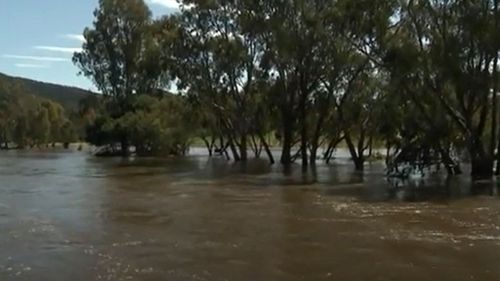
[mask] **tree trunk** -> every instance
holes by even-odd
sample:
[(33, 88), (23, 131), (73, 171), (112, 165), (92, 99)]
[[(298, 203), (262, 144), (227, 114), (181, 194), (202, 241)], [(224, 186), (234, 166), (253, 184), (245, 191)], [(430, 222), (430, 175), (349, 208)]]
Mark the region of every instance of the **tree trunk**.
[(489, 150), (485, 148), (484, 144), (481, 139), (481, 135), (475, 135), (470, 137), (468, 141), (468, 151), (470, 156), (471, 166), (471, 177), (478, 179), (484, 179), (493, 177), (494, 155), (489, 155)]
[(308, 164), (308, 150), (307, 146), (308, 142), (308, 134), (306, 110), (306, 95), (303, 90), (302, 92), (300, 104), (300, 108), (301, 128), (301, 151), (302, 165), (302, 169), (307, 172)]
[(500, 138), (498, 141), (498, 145), (496, 155), (496, 170), (495, 174), (498, 176), (500, 176)]
[(268, 144), (265, 139), (263, 135), (261, 134), (259, 134), (259, 138), (262, 144), (272, 166), (274, 163), (275, 165), (275, 161), (271, 151)]
[(317, 156), (317, 152), (319, 148), (320, 144), (321, 129), (322, 129), (326, 114), (326, 110), (323, 110), (320, 115), (316, 124), (313, 137), (311, 141), (311, 152), (310, 159), (311, 165), (316, 165)]
[[(439, 152), (441, 156), (441, 160), (445, 166), (449, 175), (458, 175), (462, 174), (462, 171), (460, 167), (460, 164), (454, 161), (450, 155), (450, 149), (443, 149), (440, 145), (439, 150)], [(438, 171), (440, 163), (438, 163)]]
[(125, 138), (124, 137), (121, 141), (120, 146), (121, 144), (121, 151), (122, 157), (129, 157), (130, 155), (130, 146), (128, 140)]
[(356, 151), (356, 149), (349, 134), (347, 133), (346, 132), (345, 139), (353, 161), (355, 166), (356, 171), (364, 171), (364, 165), (365, 159), (363, 153), (363, 151)]
[[(494, 146), (497, 144), (494, 142), (498, 142), (498, 148), (496, 154), (496, 170), (495, 174), (500, 176), (500, 139), (498, 139), (498, 129), (497, 131), (498, 123), (498, 116), (497, 111), (498, 113), (497, 102), (498, 104), (497, 98), (499, 82), (498, 77), (498, 67), (499, 59), (498, 50), (496, 50), (496, 53), (493, 66), (493, 108), (494, 115), (492, 121), (492, 135), (494, 134), (494, 137), (492, 136), (492, 142), (493, 150), (491, 155), (495, 155)], [(498, 30), (500, 22), (498, 14), (498, 0), (494, 1), (495, 24), (496, 30)]]
[(209, 154), (209, 157), (212, 157), (213, 155), (213, 140), (211, 144), (205, 137), (202, 137), (202, 139), (205, 144)]
[(239, 145), (240, 151), (240, 161), (242, 161), (244, 162), (248, 160), (247, 145), (247, 135), (246, 137), (245, 135), (241, 137), (240, 142), (240, 147)]
[(318, 144), (314, 143), (311, 148), (310, 153), (310, 162), (311, 166), (316, 166), (317, 154), (318, 148)]
[(304, 135), (305, 131), (306, 130), (302, 129), (301, 135), (301, 152), (302, 166), (303, 170), (307, 170), (308, 166), (308, 155), (307, 140), (307, 136)]
[(327, 150), (324, 156), (326, 163), (329, 164), (332, 158), (336, 148), (340, 142), (341, 142), (346, 138), (342, 137), (339, 137), (341, 138), (334, 139), (330, 142)]
[(285, 120), (283, 120), (283, 128), (282, 147), (281, 164), (288, 166), (292, 163), (291, 150), (293, 141), (292, 122), (288, 116), (284, 116)]
[(354, 163), (355, 165), (355, 169), (356, 171), (360, 171), (360, 172), (364, 171), (364, 164), (365, 160), (364, 157), (356, 157), (358, 158), (353, 158)]
[(471, 156), (471, 176), (475, 179), (488, 179), (492, 177), (493, 177), (493, 158), (489, 157)]
[(222, 156), (223, 152), (223, 151), (227, 146), (224, 140), (224, 138), (222, 135), (219, 139), (220, 143), (220, 153)]
[(373, 155), (373, 136), (370, 136), (369, 139), (369, 149), (368, 156), (371, 158)]
[(229, 142), (228, 144), (223, 144), (222, 142), (221, 149), (220, 147), (219, 152), (220, 156), (225, 156), (227, 161), (230, 161), (231, 159), (231, 158), (227, 150), (229, 146)]
[(250, 147), (254, 153), (255, 158), (260, 158), (262, 150), (262, 144), (259, 145), (253, 133), (250, 137), (251, 143)]
[(324, 159), (327, 164), (329, 164), (333, 156), (334, 151), (335, 147), (333, 145), (333, 140), (329, 145), (325, 153), (324, 154)]
[(229, 148), (230, 148), (233, 155), (234, 161), (239, 162), (241, 159), (238, 153), (238, 149), (237, 151), (235, 144), (234, 146), (234, 142), (230, 139), (228, 145), (229, 143)]
[[(498, 105), (497, 98), (497, 83), (496, 79), (493, 79), (494, 83), (493, 87), (492, 100), (491, 129), (490, 152), (489, 150), (490, 155), (494, 155), (497, 141), (497, 123), (498, 119), (497, 109)], [(498, 63), (498, 55), (494, 61), (494, 67), (493, 74), (495, 78), (497, 74), (496, 71), (496, 66)]]
[(391, 154), (390, 154), (392, 146), (391, 145), (390, 141), (386, 141), (386, 149), (385, 162), (386, 166), (388, 166), (390, 162), (390, 159), (391, 155), (390, 157)]

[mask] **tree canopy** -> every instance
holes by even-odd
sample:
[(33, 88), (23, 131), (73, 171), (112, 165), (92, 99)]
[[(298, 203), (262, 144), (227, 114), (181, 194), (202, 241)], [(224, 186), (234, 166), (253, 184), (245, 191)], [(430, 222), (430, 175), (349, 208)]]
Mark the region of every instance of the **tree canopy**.
[[(75, 54), (74, 61), (84, 75), (91, 78), (104, 95), (91, 123), (89, 136), (94, 143), (121, 144), (122, 151), (127, 152), (130, 144), (143, 153), (158, 151), (178, 154), (185, 149), (189, 139), (201, 138), (211, 154), (218, 152), (237, 161), (246, 161), (252, 151), (257, 158), (264, 151), (274, 164), (271, 146), (281, 145), (281, 164), (288, 165), (300, 158), (303, 168), (316, 164), (319, 151), (324, 150), (323, 156), (328, 162), (338, 144), (346, 144), (357, 170), (362, 170), (365, 162), (373, 153), (373, 146), (386, 147), (389, 166), (408, 161), (419, 166), (442, 163), (452, 172), (459, 171), (457, 156), (465, 151), (472, 165), (472, 175), (491, 176), (500, 144), (498, 136), (498, 58), (500, 46), (498, 0), (463, 1), (411, 0), (374, 1), (324, 0), (273, 0), (269, 1), (191, 0), (181, 1), (181, 11), (155, 20), (142, 0), (100, 0), (93, 26), (83, 31), (86, 42), (81, 53)], [(40, 120), (53, 113), (41, 111)], [(167, 93), (173, 87), (175, 94)]]

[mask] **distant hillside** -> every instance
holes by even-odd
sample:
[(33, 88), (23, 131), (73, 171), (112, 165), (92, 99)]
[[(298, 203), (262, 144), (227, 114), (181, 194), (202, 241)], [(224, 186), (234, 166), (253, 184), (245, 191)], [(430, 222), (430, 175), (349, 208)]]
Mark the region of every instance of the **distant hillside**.
[(93, 94), (92, 92), (77, 88), (42, 82), (32, 80), (23, 78), (13, 77), (0, 73), (0, 97), (17, 97), (29, 95), (45, 99), (48, 99), (58, 103), (68, 110), (77, 109), (80, 100), (88, 96)]

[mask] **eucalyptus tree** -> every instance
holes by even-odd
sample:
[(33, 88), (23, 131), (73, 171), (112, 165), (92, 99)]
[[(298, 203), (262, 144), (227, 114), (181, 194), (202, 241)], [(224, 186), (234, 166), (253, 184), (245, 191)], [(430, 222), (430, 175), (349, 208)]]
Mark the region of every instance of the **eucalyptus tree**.
[(186, 95), (196, 108), (205, 111), (201, 116), (208, 116), (200, 122), (209, 121), (209, 126), (220, 126), (221, 137), (227, 137), (227, 145), (230, 149), (236, 162), (240, 160), (240, 155), (237, 148), (232, 121), (232, 106), (227, 98), (228, 94), (221, 85), (223, 74), (216, 66), (215, 55), (215, 37), (206, 17), (202, 13), (204, 9), (199, 7), (185, 11), (181, 14), (168, 16), (157, 22), (163, 52), (162, 57), (162, 68), (170, 72), (170, 79), (175, 80), (179, 91)]
[(320, 56), (320, 45), (325, 15), (322, 13), (330, 7), (329, 1), (304, 1), (300, 0), (286, 1), (272, 0), (274, 1), (254, 1), (252, 8), (255, 25), (259, 24), (262, 28), (260, 37), (265, 47), (265, 51), (261, 66), (266, 70), (266, 78), (269, 84), (273, 102), (279, 110), (280, 114), (282, 149), (281, 163), (287, 165), (293, 161), (292, 152), (293, 147), (298, 139), (303, 168), (308, 167), (308, 143), (309, 135), (308, 116), (310, 112), (312, 97), (319, 88), (323, 60)]
[(318, 56), (322, 58), (322, 63), (317, 65), (321, 72), (318, 87), (311, 97), (311, 113), (309, 117), (311, 124), (311, 129), (309, 141), (310, 155), (310, 161), (313, 165), (317, 158), (317, 152), (319, 148), (327, 143), (327, 150), (325, 154), (325, 159), (329, 162), (337, 145), (344, 140), (344, 135), (339, 113), (339, 99), (347, 83), (348, 77), (357, 64), (355, 49), (345, 37), (346, 29), (345, 18), (343, 13), (339, 9), (339, 1), (330, 1), (328, 6), (321, 10), (323, 21), (321, 28), (316, 30), (318, 34)]
[(369, 73), (364, 73), (353, 80), (345, 91), (338, 105), (338, 109), (344, 135), (344, 139), (356, 169), (360, 171), (364, 170), (364, 166), (367, 156), (367, 152), (372, 144), (377, 131), (378, 122), (380, 122), (376, 115), (384, 97), (381, 92), (381, 88), (376, 77), (370, 77)]
[[(138, 94), (148, 94), (155, 89), (158, 76), (159, 68), (155, 62), (154, 53), (150, 48), (156, 44), (152, 40), (150, 29), (151, 21), (151, 13), (143, 0), (99, 0), (99, 7), (95, 10), (93, 26), (85, 29), (83, 34), (85, 38), (82, 51), (74, 54), (73, 61), (80, 69), (82, 74), (91, 79), (97, 88), (104, 95), (107, 106), (107, 113), (112, 118), (119, 118), (129, 110), (129, 98)], [(129, 137), (123, 128), (116, 128), (118, 140), (121, 144), (122, 152), (126, 155), (129, 150)]]
[(47, 101), (42, 103), (42, 107), (43, 107), (47, 110), (49, 123), (50, 123), (50, 137), (49, 141), (51, 141), (54, 148), (56, 141), (61, 140), (62, 136), (63, 125), (67, 122), (64, 110), (62, 106), (51, 101)]
[(164, 32), (173, 34), (173, 43), (167, 40), (164, 45), (167, 52), (171, 52), (169, 61), (174, 65), (174, 75), (178, 82), (178, 87), (183, 90), (196, 102), (202, 105), (216, 116), (216, 123), (222, 127), (221, 131), (228, 141), (228, 145), (231, 149), (235, 160), (247, 161), (248, 139), (256, 132), (260, 142), (265, 143), (265, 139), (260, 131), (253, 129), (260, 118), (256, 118), (256, 113), (261, 109), (259, 104), (254, 102), (260, 93), (257, 89), (257, 81), (262, 72), (260, 68), (260, 60), (264, 53), (262, 44), (259, 38), (259, 29), (253, 25), (253, 18), (246, 8), (252, 1), (224, 1), (185, 1), (184, 4), (190, 9), (184, 9), (181, 15), (168, 17), (162, 20)]
[[(381, 92), (381, 87), (385, 82), (386, 76), (382, 68), (386, 43), (397, 31), (397, 20), (393, 18), (397, 12), (398, 6), (396, 1), (358, 1), (338, 0), (335, 4), (330, 16), (332, 25), (329, 29), (331, 41), (325, 43), (331, 55), (325, 54), (323, 58), (331, 59), (324, 70), (325, 74), (321, 80), (322, 86), (332, 93), (334, 106), (337, 116), (337, 124), (330, 124), (330, 126), (339, 126), (342, 132), (341, 139), (345, 140), (354, 163), (357, 170), (363, 170), (366, 157), (365, 152), (371, 145), (376, 131), (375, 107), (384, 96)], [(333, 140), (333, 144), (339, 141)]]
[(31, 119), (30, 121), (30, 125), (32, 128), (32, 133), (29, 135), (32, 137), (31, 144), (33, 146), (41, 147), (43, 145), (48, 143), (50, 139), (51, 124), (49, 114), (49, 112), (47, 108), (43, 106), (40, 106), (37, 111), (30, 114)]
[[(404, 1), (400, 15), (403, 22), (404, 36), (407, 42), (401, 42), (399, 56), (406, 51), (414, 54), (412, 64), (408, 72), (397, 71), (402, 75), (424, 86), (421, 92), (409, 91), (412, 98), (422, 111), (426, 110), (425, 100), (435, 99), (441, 108), (452, 121), (463, 137), (471, 162), (473, 176), (491, 176), (493, 170), (494, 152), (497, 136), (497, 117), (495, 81), (498, 55), (498, 33), (496, 28), (498, 23), (498, 2), (491, 0), (469, 1), (442, 1), (429, 0), (425, 1)], [(491, 130), (486, 129), (490, 121)]]

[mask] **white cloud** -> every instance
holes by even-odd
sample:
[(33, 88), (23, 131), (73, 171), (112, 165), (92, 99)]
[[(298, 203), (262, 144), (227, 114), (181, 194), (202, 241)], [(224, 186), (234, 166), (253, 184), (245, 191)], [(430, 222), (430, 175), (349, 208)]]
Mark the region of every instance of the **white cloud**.
[(49, 68), (49, 66), (47, 65), (33, 64), (29, 64), (17, 63), (19, 64), (14, 64), (16, 67), (21, 68)]
[(167, 8), (173, 9), (177, 9), (181, 6), (180, 5), (176, 0), (148, 0), (149, 3), (156, 5), (160, 5)]
[(62, 36), (68, 39), (75, 40), (82, 42), (82, 43), (86, 41), (84, 36), (81, 34), (65, 34)]
[(76, 52), (80, 52), (83, 50), (80, 48), (69, 48), (65, 47), (49, 46), (35, 46), (34, 48), (39, 50), (43, 50), (55, 52), (66, 53), (70, 53), (72, 54)]
[(67, 58), (53, 57), (37, 56), (33, 56), (15, 55), (6, 54), (2, 55), (3, 58), (14, 59), (24, 60), (39, 61), (43, 61), (60, 62), (64, 62), (69, 61), (71, 60)]

